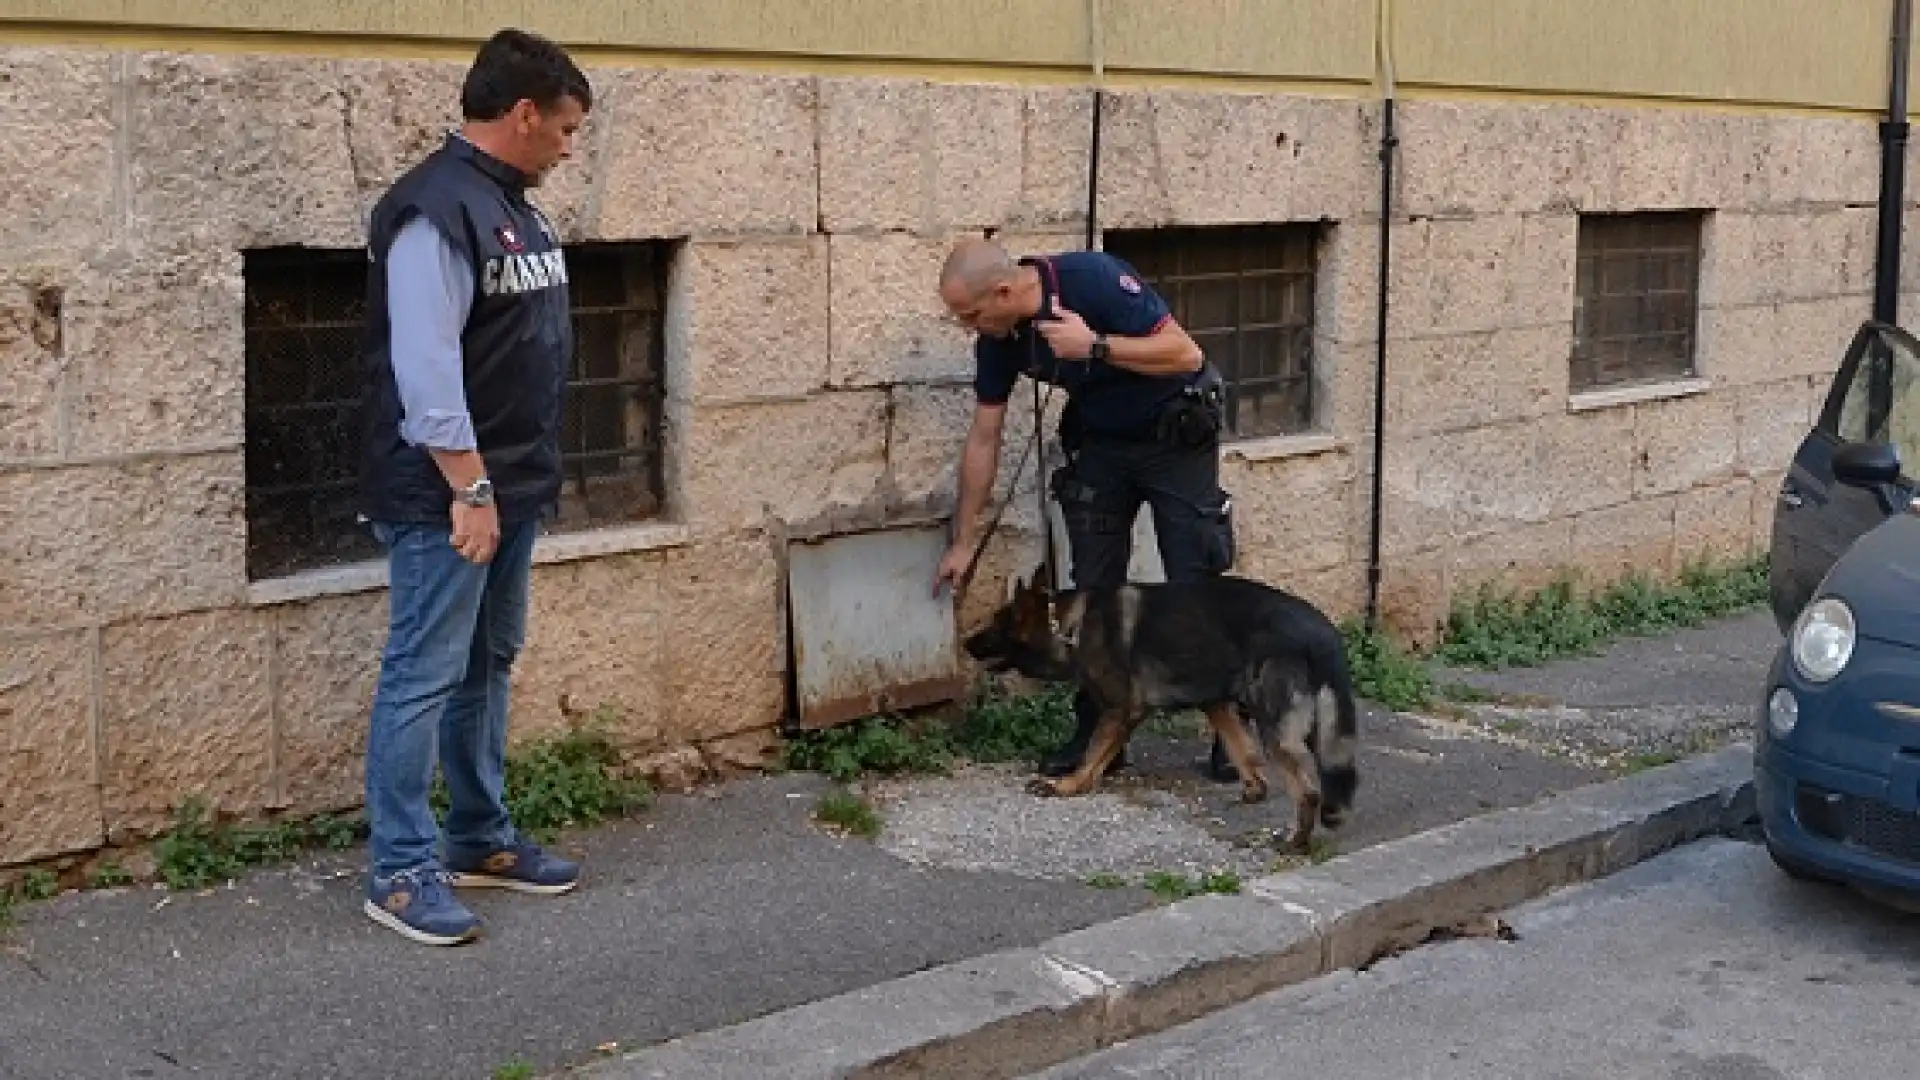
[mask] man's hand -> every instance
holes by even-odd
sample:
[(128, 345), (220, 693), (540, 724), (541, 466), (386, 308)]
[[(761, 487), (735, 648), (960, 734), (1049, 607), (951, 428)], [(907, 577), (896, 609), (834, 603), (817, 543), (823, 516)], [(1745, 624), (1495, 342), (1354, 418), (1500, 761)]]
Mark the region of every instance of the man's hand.
[(1036, 320), (1038, 331), (1044, 336), (1055, 356), (1063, 360), (1082, 360), (1090, 356), (1096, 335), (1080, 316), (1068, 309), (1061, 307), (1056, 300), (1051, 302), (1052, 319)]
[(456, 551), (470, 562), (480, 565), (488, 563), (497, 550), (500, 537), (500, 528), (497, 506), (491, 505), (478, 507), (456, 500), (451, 507), (451, 542)]
[(943, 586), (950, 586), (957, 590), (961, 584), (973, 556), (972, 544), (962, 541), (956, 541), (948, 549), (940, 561), (933, 587), (933, 594), (937, 599)]

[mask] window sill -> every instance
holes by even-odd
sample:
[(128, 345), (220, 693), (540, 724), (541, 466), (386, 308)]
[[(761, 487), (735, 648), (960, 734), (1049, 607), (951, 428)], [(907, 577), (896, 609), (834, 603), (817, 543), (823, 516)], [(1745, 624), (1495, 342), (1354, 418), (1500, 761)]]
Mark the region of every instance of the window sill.
[(1336, 435), (1322, 433), (1259, 437), (1226, 443), (1222, 447), (1222, 457), (1252, 462), (1262, 462), (1314, 455), (1342, 449), (1343, 445)]
[(548, 565), (616, 555), (636, 553), (681, 547), (691, 543), (694, 535), (691, 527), (683, 524), (655, 522), (628, 526), (546, 535), (537, 539), (533, 560), (536, 565)]
[(1572, 413), (1592, 411), (1620, 406), (1693, 396), (1706, 392), (1712, 388), (1711, 380), (1697, 377), (1666, 382), (1581, 392), (1569, 396), (1568, 411)]
[[(693, 531), (688, 525), (667, 523), (652, 523), (582, 532), (543, 535), (535, 541), (534, 565), (549, 565), (684, 546), (692, 541)], [(283, 577), (248, 583), (248, 604), (255, 608), (382, 590), (389, 586), (386, 561), (371, 560), (363, 562), (296, 573)]]

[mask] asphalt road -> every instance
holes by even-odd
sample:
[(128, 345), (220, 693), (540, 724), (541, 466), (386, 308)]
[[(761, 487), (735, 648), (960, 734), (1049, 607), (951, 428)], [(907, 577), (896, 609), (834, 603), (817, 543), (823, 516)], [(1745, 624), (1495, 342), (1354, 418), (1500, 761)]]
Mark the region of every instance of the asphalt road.
[(1920, 1048), (1920, 922), (1833, 887), (1795, 883), (1777, 872), (1761, 848), (1737, 841), (1717, 840), (1687, 846), (1599, 882), (1550, 896), (1508, 915), (1519, 940), (1469, 939), (1425, 947), (1382, 962), (1364, 973), (1339, 973), (1040, 1074), (1044, 1080), (1112, 1078), (1429, 1078), (1433, 1080), (1767, 1080), (1908, 1075)]

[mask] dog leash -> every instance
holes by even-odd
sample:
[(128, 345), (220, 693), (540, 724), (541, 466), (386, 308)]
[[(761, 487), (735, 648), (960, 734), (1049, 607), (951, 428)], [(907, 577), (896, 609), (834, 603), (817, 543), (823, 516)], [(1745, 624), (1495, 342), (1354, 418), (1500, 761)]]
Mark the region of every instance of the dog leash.
[[(982, 557), (1012, 500), (1028, 460), (1044, 438), (1043, 424), (1047, 404), (1057, 386), (1050, 381), (1043, 398), (1036, 379), (1034, 387), (1035, 406), (1033, 439), (1025, 443), (1022, 455), (1010, 477), (1006, 493), (988, 523), (955, 590), (956, 597), (965, 593), (973, 578)], [(1046, 547), (1043, 564), (1051, 566), (1054, 559), (1051, 518), (1046, 506), (1046, 493), (1043, 485), (1039, 490), (1043, 536)], [(1030, 372), (1038, 373), (1037, 345), (1039, 334), (1036, 326), (1029, 344)], [(1056, 377), (1059, 362), (1056, 357)]]

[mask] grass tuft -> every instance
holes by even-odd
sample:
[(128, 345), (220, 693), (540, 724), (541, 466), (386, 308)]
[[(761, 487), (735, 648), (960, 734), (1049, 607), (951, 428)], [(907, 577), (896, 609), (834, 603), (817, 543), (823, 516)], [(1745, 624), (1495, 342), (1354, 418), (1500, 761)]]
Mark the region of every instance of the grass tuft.
[(884, 826), (880, 815), (866, 799), (845, 789), (837, 789), (824, 794), (815, 807), (814, 815), (816, 822), (864, 839), (872, 839), (880, 835)]

